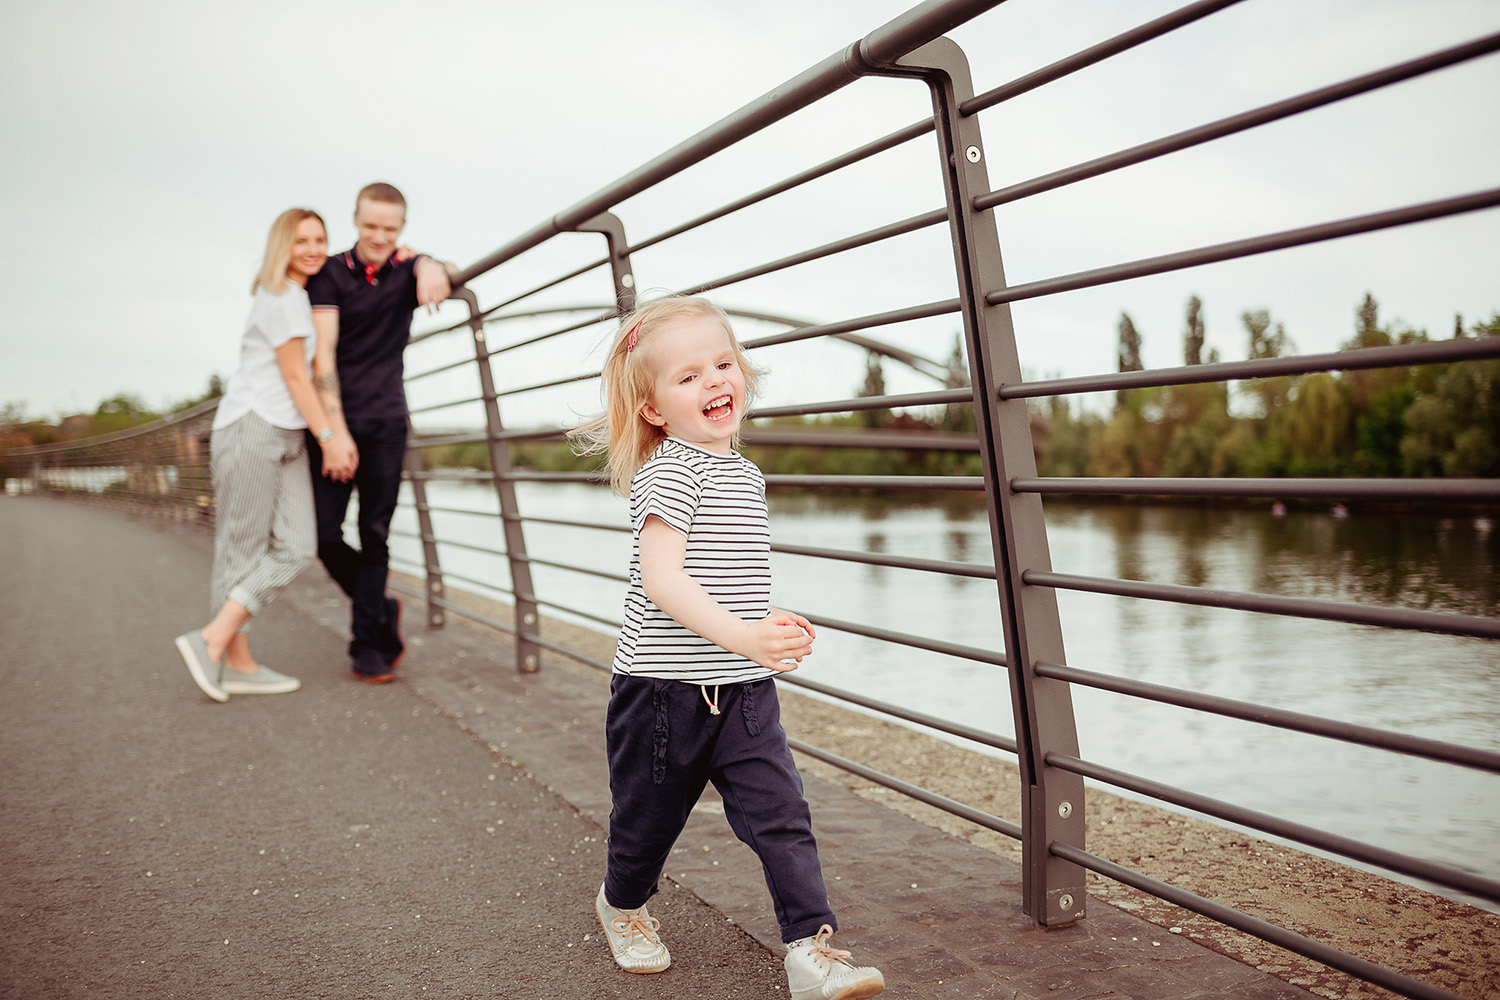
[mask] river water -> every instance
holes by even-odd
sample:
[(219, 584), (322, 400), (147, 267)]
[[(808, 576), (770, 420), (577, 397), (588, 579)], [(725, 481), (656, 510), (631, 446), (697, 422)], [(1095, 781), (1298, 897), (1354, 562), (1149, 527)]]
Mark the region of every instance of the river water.
[[(1500, 751), (1500, 644), (1489, 641), (1059, 591), (1067, 663), (1075, 667)], [(1484, 615), (1500, 615), (1500, 524), (1490, 517), (1361, 512), (1340, 520), (1323, 511), (1293, 511), (1279, 519), (1260, 509), (1049, 504), (1046, 515), (1053, 568), (1061, 572)], [(1072, 690), (1083, 758), (1401, 852), (1500, 877), (1500, 777), (1077, 687)], [(774, 554), (774, 603), (791, 609), (996, 650), (1002, 647), (995, 582)], [(1005, 669), (823, 628), (802, 669), (809, 678), (1001, 734), (1014, 735)], [(775, 542), (992, 564), (983, 506), (784, 497), (771, 495), (772, 534)], [(528, 523), (526, 542), (532, 556), (623, 575), (629, 558), (629, 535)], [(601, 487), (520, 484), (520, 504), (527, 515), (624, 525), (626, 505)], [(537, 565), (533, 570), (538, 595), (618, 622), (623, 584)], [(503, 549), (498, 518), (439, 512), (437, 536)], [(445, 545), (441, 554), (445, 570), (510, 587), (502, 558)], [(429, 489), (432, 506), (491, 512), (498, 508), (492, 490), (479, 486), (438, 482)], [(391, 541), (398, 570), (421, 561), (416, 540), (400, 535)], [(414, 533), (415, 512), (403, 505), (395, 527)]]

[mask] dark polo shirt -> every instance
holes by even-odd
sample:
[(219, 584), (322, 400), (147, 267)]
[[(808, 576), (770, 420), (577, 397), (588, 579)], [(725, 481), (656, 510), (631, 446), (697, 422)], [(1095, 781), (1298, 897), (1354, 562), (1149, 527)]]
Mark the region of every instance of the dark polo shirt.
[(408, 415), (403, 382), (405, 348), (409, 340), (413, 312), (417, 308), (415, 266), (421, 255), (399, 263), (394, 255), (372, 275), (366, 274), (366, 266), (352, 250), (329, 257), (321, 271), (307, 282), (307, 291), (313, 311), (335, 310), (339, 319), (336, 361), (345, 420), (403, 419)]

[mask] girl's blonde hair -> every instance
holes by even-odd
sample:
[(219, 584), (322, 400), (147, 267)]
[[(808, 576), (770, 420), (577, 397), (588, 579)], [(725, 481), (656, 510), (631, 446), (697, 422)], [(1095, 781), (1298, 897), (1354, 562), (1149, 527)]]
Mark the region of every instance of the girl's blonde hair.
[(263, 263), (252, 285), (252, 294), (262, 287), (275, 294), (283, 293), (290, 283), (286, 275), (289, 266), (297, 227), (304, 219), (314, 218), (326, 229), (326, 225), (320, 215), (314, 211), (302, 208), (291, 208), (280, 214), (270, 228)]
[(656, 374), (645, 358), (644, 346), (658, 332), (684, 317), (713, 316), (724, 326), (746, 383), (746, 408), (755, 397), (764, 372), (752, 364), (734, 334), (727, 314), (703, 297), (673, 296), (652, 299), (622, 318), (609, 350), (602, 370), (601, 393), (605, 413), (569, 432), (579, 454), (606, 453), (611, 488), (617, 494), (628, 498), (633, 477), (667, 435), (664, 429), (647, 421), (641, 413), (643, 405), (650, 403)]

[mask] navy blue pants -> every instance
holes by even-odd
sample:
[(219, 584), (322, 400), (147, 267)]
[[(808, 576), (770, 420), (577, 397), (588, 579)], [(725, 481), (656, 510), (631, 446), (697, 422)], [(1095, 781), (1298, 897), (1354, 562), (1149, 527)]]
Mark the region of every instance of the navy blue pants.
[(785, 943), (813, 935), (825, 924), (838, 927), (829, 905), (803, 787), (779, 720), (779, 704), (773, 679), (721, 687), (718, 716), (711, 715), (697, 684), (614, 674), (606, 723), (612, 806), (604, 888), (608, 902), (626, 910), (644, 905), (655, 892), (667, 858), (708, 781), (720, 792), (731, 829), (759, 857)]
[[(390, 627), (390, 611), (385, 599), (388, 574), (388, 539), (391, 520), (396, 507), (407, 441), (406, 418), (376, 420), (350, 420), (347, 424), (359, 453), (354, 479), (339, 483), (321, 474), (322, 451), (312, 434), (307, 435), (317, 523), (318, 556), (331, 577), (352, 600), (350, 656), (363, 649), (382, 650), (382, 632)], [(351, 495), (356, 488), (359, 493), (358, 526), (360, 549), (355, 549), (344, 540), (343, 525)]]

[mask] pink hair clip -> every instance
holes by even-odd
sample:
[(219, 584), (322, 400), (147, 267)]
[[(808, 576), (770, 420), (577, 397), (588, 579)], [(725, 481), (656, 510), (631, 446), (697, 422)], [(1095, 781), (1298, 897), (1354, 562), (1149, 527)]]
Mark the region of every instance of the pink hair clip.
[(639, 331), (641, 323), (638, 321), (629, 331), (626, 338), (627, 348), (627, 353), (633, 351), (639, 342)]

